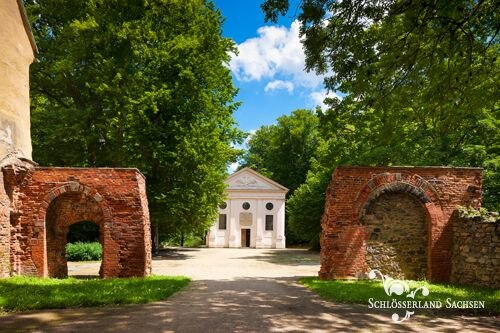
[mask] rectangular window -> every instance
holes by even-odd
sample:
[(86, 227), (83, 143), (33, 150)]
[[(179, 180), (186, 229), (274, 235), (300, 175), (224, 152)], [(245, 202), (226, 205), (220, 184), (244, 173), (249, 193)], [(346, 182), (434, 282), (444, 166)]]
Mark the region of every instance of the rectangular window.
[(265, 230), (268, 231), (272, 231), (273, 229), (273, 220), (274, 216), (272, 215), (266, 215), (265, 218)]
[(226, 230), (227, 224), (227, 215), (225, 214), (219, 214), (219, 230)]

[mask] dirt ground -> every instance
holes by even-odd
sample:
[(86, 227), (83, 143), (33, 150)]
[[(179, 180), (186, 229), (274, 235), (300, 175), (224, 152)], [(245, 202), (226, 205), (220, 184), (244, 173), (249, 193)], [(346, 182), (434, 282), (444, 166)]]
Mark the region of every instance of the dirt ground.
[[(153, 273), (159, 275), (184, 275), (193, 278), (191, 285), (167, 300), (143, 305), (114, 306), (98, 308), (51, 310), (11, 314), (0, 318), (0, 331), (40, 332), (245, 332), (439, 332), (469, 331), (474, 332), (495, 332), (500, 325), (500, 317), (460, 317), (432, 318), (416, 315), (402, 324), (393, 324), (390, 318), (391, 313), (369, 310), (366, 305), (338, 304), (325, 301), (296, 282), (300, 276), (316, 276), (319, 269), (319, 255), (304, 250), (214, 249), (171, 249), (154, 258)], [(70, 274), (80, 276), (96, 275), (100, 263), (69, 264), (69, 269)]]

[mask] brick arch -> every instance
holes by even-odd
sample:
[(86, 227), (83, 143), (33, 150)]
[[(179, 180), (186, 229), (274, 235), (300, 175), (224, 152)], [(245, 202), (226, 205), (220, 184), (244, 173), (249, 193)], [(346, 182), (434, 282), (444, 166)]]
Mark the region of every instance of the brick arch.
[[(418, 175), (406, 173), (382, 173), (374, 176), (363, 186), (356, 196), (354, 214), (353, 218), (360, 225), (366, 213), (366, 209), (376, 202), (378, 198), (386, 194), (395, 194), (399, 193), (409, 195), (417, 200), (421, 205), (426, 215), (427, 241), (426, 247), (427, 255), (427, 278), (433, 278), (433, 272), (435, 267), (441, 263), (431, 259), (435, 250), (435, 238), (433, 233), (437, 231), (433, 227), (442, 223), (443, 219), (443, 214), (439, 197), (437, 190), (427, 181)], [(367, 239), (368, 235), (363, 235)]]
[(21, 187), (15, 188), (13, 210), (10, 221), (10, 267), (13, 275), (47, 276), (46, 220), (47, 210), (54, 199), (74, 193), (84, 196), (102, 211), (102, 221), (105, 246), (105, 265), (102, 277), (117, 277), (148, 276), (151, 271), (151, 250), (150, 225), (145, 178), (137, 169), (107, 168), (70, 168), (36, 167), (27, 173)]
[(382, 187), (381, 191), (378, 191), (368, 198), (360, 214), (358, 222), (361, 226), (364, 241), (362, 247), (368, 271), (372, 269), (376, 269), (395, 278), (418, 280), (427, 278), (431, 262), (429, 254), (431, 249), (431, 220), (425, 205), (429, 201), (423, 194), (410, 185), (393, 183)]
[(46, 212), (51, 202), (56, 198), (65, 193), (70, 192), (79, 192), (84, 194), (92, 198), (100, 204), (103, 214), (105, 221), (112, 221), (112, 215), (110, 209), (108, 205), (101, 194), (94, 189), (79, 183), (80, 182), (69, 182), (52, 190), (44, 196), (41, 202), (38, 214), (38, 221), (44, 223), (45, 219)]
[(397, 189), (417, 198), (424, 208), (430, 224), (429, 253), (430, 266), (428, 267), (427, 278), (433, 281), (448, 281), (451, 270), (451, 259), (453, 240), (453, 213), (457, 205), (479, 207), (481, 200), (481, 170), (476, 168), (422, 167), (385, 167), (339, 166), (334, 171), (326, 193), (325, 207), (321, 222), (322, 230), (320, 242), (321, 246), (321, 269), (318, 275), (324, 279), (330, 279), (365, 276), (367, 269), (364, 247), (366, 232), (365, 227), (358, 222), (365, 205), (383, 193), (391, 193)]
[[(429, 192), (410, 183), (399, 181), (395, 181), (393, 182), (385, 183), (375, 188), (372, 188), (368, 185), (364, 185), (371, 190), (368, 191), (364, 187), (358, 194), (356, 201), (354, 213), (354, 218), (359, 222), (364, 215), (367, 207), (379, 197), (384, 194), (391, 193), (405, 193), (413, 196), (424, 206), (430, 225), (442, 220), (442, 211), (439, 197), (436, 196), (434, 191)], [(360, 195), (360, 193), (368, 193), (368, 195)]]
[[(104, 197), (94, 189), (76, 182), (69, 182), (52, 190), (44, 196), (38, 215), (39, 223), (44, 225), (45, 233), (43, 250), (44, 256), (43, 276), (58, 277), (63, 277), (67, 275), (67, 267), (65, 258), (59, 258), (55, 260), (62, 250), (58, 247), (65, 246), (67, 233), (69, 226), (84, 220), (91, 221), (99, 226), (99, 236), (103, 249), (102, 261), (100, 272), (101, 277), (111, 276), (114, 268), (119, 259), (116, 243), (113, 237), (112, 229), (113, 219), (110, 209)], [(84, 203), (83, 211), (77, 212), (69, 212), (70, 219), (60, 221), (57, 215), (48, 217), (56, 213), (50, 210), (60, 200), (66, 201), (66, 208), (72, 209), (71, 205), (80, 199)], [(55, 241), (57, 249), (55, 255), (48, 250), (48, 246), (53, 246)], [(50, 228), (54, 228), (54, 236), (49, 237)], [(77, 194), (81, 197), (68, 197)], [(82, 202), (78, 203), (82, 207)]]
[(426, 207), (430, 217), (438, 219), (441, 204), (438, 192), (429, 182), (417, 174), (403, 173), (391, 173), (388, 172), (375, 175), (368, 181), (364, 185), (358, 192), (355, 199), (355, 204), (354, 217), (359, 220), (367, 204), (374, 200), (383, 193), (387, 193), (404, 192), (413, 195), (419, 199)]
[(359, 223), (367, 206), (384, 193), (407, 193), (417, 198), (424, 206), (429, 222), (429, 230), (432, 230), (431, 225), (439, 224), (444, 220), (440, 197), (437, 190), (426, 180), (419, 175), (401, 172), (399, 173), (391, 173), (388, 172), (375, 175), (368, 181), (364, 185), (356, 194), (353, 213), (353, 219)]

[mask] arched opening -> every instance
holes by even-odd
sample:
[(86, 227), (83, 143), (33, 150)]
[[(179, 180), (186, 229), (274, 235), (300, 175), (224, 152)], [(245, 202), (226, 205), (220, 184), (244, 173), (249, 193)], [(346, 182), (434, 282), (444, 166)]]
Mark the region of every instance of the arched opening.
[(99, 225), (91, 221), (79, 221), (69, 226), (68, 234), (67, 235), (67, 239), (68, 243), (85, 242), (83, 243), (99, 242)]
[(413, 195), (403, 192), (392, 192), (388, 191), (368, 202), (360, 221), (363, 226), (367, 236), (365, 258), (369, 269), (376, 269), (394, 278), (401, 278), (417, 280), (426, 278), (428, 267), (428, 219), (425, 208), (419, 199)]
[[(55, 198), (50, 204), (47, 210), (46, 217), (46, 240), (48, 277), (64, 278), (68, 276), (68, 270), (66, 256), (66, 245), (68, 241), (68, 234), (72, 225), (76, 225), (76, 230), (83, 227), (78, 227), (79, 222), (86, 221), (87, 228), (91, 229), (93, 227), (88, 227), (88, 223), (95, 224), (98, 230), (98, 237), (103, 249), (103, 257), (105, 254), (105, 245), (103, 231), (103, 212), (98, 202), (93, 198), (81, 192), (66, 192)], [(103, 271), (102, 262), (105, 262), (103, 258), (99, 272), (101, 276)], [(75, 237), (73, 232), (71, 237)]]
[(81, 221), (70, 225), (67, 235), (67, 241), (65, 254), (68, 265), (68, 276), (71, 276), (79, 278), (89, 278), (99, 276), (99, 266), (95, 264), (95, 261), (102, 261), (102, 242), (99, 225), (91, 221)]

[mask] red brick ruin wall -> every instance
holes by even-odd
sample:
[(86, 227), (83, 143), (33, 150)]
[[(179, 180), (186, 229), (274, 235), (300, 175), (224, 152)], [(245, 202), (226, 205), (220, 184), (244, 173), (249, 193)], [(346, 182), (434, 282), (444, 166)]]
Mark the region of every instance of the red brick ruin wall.
[[(145, 178), (135, 169), (87, 168), (36, 168), (28, 171), (20, 183), (18, 189), (14, 191), (9, 224), (10, 244), (6, 245), (4, 234), (6, 228), (3, 210), (0, 214), (0, 253), (10, 253), (10, 274), (15, 275), (62, 277), (68, 275), (64, 253), (64, 248), (69, 225), (85, 220), (96, 223), (100, 228), (100, 238), (103, 249), (103, 256), (100, 274), (104, 277), (145, 276), (151, 273), (151, 248), (150, 225), (146, 193)], [(4, 203), (2, 191), (0, 191), (0, 203)], [(9, 252), (3, 252), (3, 247), (10, 247)], [(0, 259), (0, 266), (6, 263)]]
[(450, 277), (453, 240), (453, 213), (458, 206), (481, 208), (482, 169), (468, 168), (424, 167), (338, 167), (334, 172), (326, 194), (325, 210), (322, 219), (321, 250), (321, 263), (320, 278), (327, 279), (358, 277), (366, 276), (370, 269), (379, 269), (385, 274), (408, 278), (426, 278), (435, 281), (448, 281)]
[(4, 188), (3, 183), (3, 174), (4, 173), (0, 172), (0, 278), (7, 277), (10, 275), (10, 256), (9, 258), (10, 250), (10, 200)]

